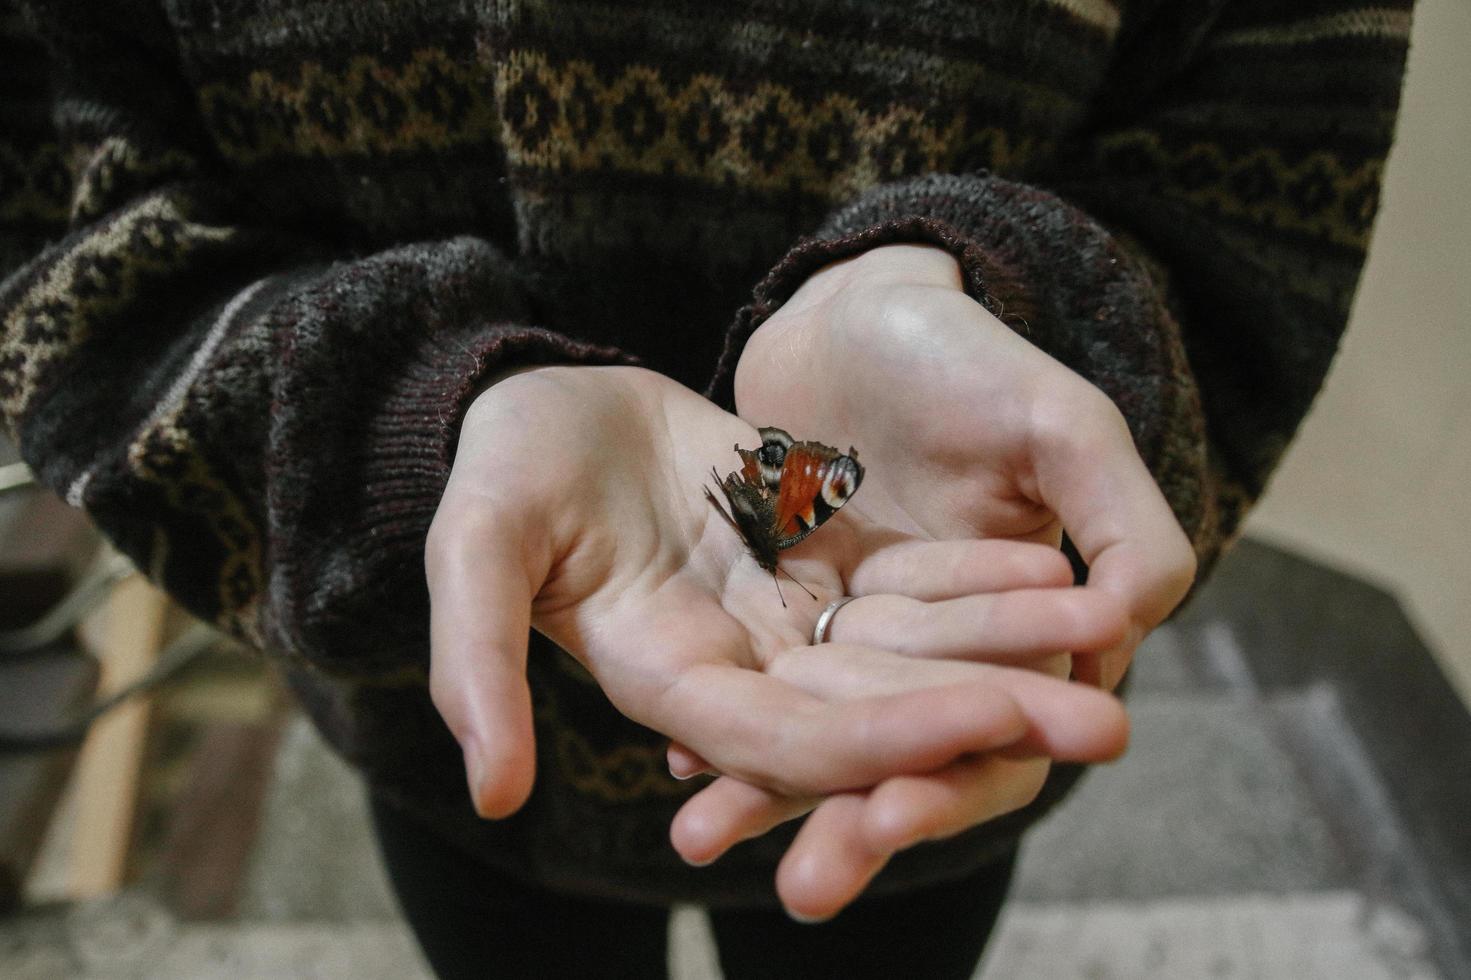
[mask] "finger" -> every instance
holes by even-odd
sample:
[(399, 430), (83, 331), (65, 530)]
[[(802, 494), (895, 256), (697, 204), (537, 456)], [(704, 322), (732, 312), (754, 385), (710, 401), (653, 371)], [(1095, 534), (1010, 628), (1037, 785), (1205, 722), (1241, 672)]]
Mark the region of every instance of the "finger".
[(880, 650), (839, 644), (824, 644), (817, 647), (798, 648), (779, 655), (767, 667), (769, 674), (824, 700), (869, 703), (908, 696), (922, 700), (930, 692), (947, 691), (962, 699), (972, 697), (978, 708), (1002, 700), (1018, 712), (1024, 730), (1008, 747), (1063, 761), (1106, 761), (1119, 757), (1127, 746), (1129, 731), (1128, 716), (1118, 699), (1103, 691), (1027, 669), (943, 660), (917, 660)]
[(869, 848), (878, 852), (902, 850), (923, 841), (944, 839), (1030, 804), (1041, 790), (1049, 769), (1046, 759), (1016, 758), (994, 754), (957, 762), (935, 773), (916, 776), (899, 776), (883, 781), (870, 792), (864, 808), (863, 832)]
[(972, 595), (935, 602), (923, 602), (899, 594), (864, 595), (844, 605), (831, 621), (826, 635), (833, 641), (887, 650), (911, 657), (983, 660), (994, 663), (1019, 663), (1063, 651), (1103, 651), (1119, 643), (1126, 637), (1130, 621), (1125, 607), (1119, 599), (1098, 589), (1070, 588), (1020, 589), (992, 594)]
[(1063, 587), (1073, 584), (1073, 574), (1066, 558), (1055, 546), (997, 539), (926, 541), (907, 539), (883, 545), (865, 556), (847, 576), (851, 595), (891, 593), (932, 601), (1007, 589)]
[(695, 776), (712, 772), (712, 767), (700, 756), (678, 741), (671, 741), (666, 751), (666, 759), (670, 772), (676, 779), (685, 780)]
[(497, 819), (517, 811), (529, 796), (536, 771), (530, 693), (525, 676), (532, 599), (546, 570), (529, 568), (521, 535), (525, 522), (493, 519), (491, 514), (442, 503), (425, 555), (430, 595), (430, 691), (435, 705), (462, 748), (472, 801), (480, 816)]
[(727, 777), (720, 777), (686, 801), (676, 814), (671, 826), (671, 844), (686, 862), (699, 867), (711, 863), (737, 843), (760, 836), (781, 824), (811, 811), (820, 801), (809, 797), (788, 797)]
[(878, 697), (828, 702), (767, 674), (728, 665), (704, 664), (686, 669), (664, 691), (651, 713), (635, 719), (682, 742), (718, 771), (792, 795), (826, 793), (872, 784), (895, 773), (929, 771), (960, 755), (1013, 745), (1027, 731), (1027, 722), (1007, 695), (983, 683), (926, 687)]
[[(1033, 448), (1038, 494), (1060, 519), (1089, 568), (1089, 586), (1107, 590), (1125, 601), (1131, 613), (1131, 633), (1119, 646), (1126, 656), (1147, 632), (1163, 620), (1183, 598), (1193, 580), (1196, 568), (1194, 552), (1180, 525), (1136, 449), (1124, 419), (1101, 392), (1089, 396), (1093, 422), (1079, 425), (1077, 412), (1060, 412), (1055, 420), (1039, 425)], [(1116, 675), (1104, 679), (1116, 683)]]
[(834, 796), (824, 801), (807, 819), (778, 866), (776, 881), (778, 895), (789, 913), (801, 922), (820, 922), (831, 918), (858, 896), (889, 859), (890, 852), (871, 850), (863, 833), (864, 798), (862, 794), (849, 793)]

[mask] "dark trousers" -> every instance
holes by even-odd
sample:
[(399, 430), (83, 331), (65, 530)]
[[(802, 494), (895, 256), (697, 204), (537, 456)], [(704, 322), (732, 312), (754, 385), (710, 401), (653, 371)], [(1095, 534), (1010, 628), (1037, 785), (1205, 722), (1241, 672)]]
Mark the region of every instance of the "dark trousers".
[[(667, 976), (668, 909), (571, 897), (527, 885), (483, 865), (397, 809), (374, 798), (372, 815), (389, 876), (405, 915), (435, 972), (443, 980), (498, 978), (621, 978), (658, 980)], [(1015, 853), (965, 879), (886, 897), (860, 899), (828, 923), (802, 926), (779, 909), (711, 910), (710, 918), (726, 980), (856, 978), (963, 980), (972, 975), (1006, 896), (1015, 861)]]

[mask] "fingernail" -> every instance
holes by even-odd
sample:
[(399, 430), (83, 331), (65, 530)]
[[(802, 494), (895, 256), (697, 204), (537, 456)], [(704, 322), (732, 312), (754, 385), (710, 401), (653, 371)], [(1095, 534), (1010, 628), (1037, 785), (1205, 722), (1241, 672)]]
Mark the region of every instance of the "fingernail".
[(823, 923), (830, 920), (832, 916), (809, 916), (787, 907), (785, 910), (789, 917), (800, 924), (807, 925), (814, 925)]

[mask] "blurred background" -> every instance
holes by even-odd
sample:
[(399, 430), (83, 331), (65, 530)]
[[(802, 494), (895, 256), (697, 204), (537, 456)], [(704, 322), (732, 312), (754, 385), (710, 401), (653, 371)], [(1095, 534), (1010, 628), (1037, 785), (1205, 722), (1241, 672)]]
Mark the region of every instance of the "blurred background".
[(1464, 51), (1471, 38), (1471, 4), (1463, 0), (1423, 0), (1416, 6), (1407, 81), (1369, 258), (1343, 348), (1315, 408), (1249, 524), (1247, 532), (1322, 559), (1385, 585), (1399, 596), (1465, 698), (1471, 700), (1471, 438), (1471, 181), (1471, 68)]
[[(1028, 840), (1015, 893), (979, 975), (1001, 978), (1471, 978), (1471, 548), (1471, 274), (1471, 198), (1464, 179), (1471, 156), (1471, 2), (1423, 0), (1417, 9), (1402, 114), (1370, 258), (1343, 351), (1308, 422), (1237, 547), (1191, 607), (1148, 641), (1133, 669), (1134, 744), (1122, 763), (1094, 771), (1070, 801)], [(104, 554), (83, 522), (51, 497), (16, 491), (0, 495), (0, 976), (8, 978), (424, 978), (429, 975), (397, 914), (374, 853), (358, 782), (324, 746), (255, 658), (191, 624), (159, 594)], [(702, 916), (680, 909), (670, 959), (680, 980), (718, 977)], [(78, 750), (56, 723), (141, 675), (162, 683), (98, 720)], [(82, 580), (97, 598), (75, 629), (35, 630), (36, 616)], [(0, 468), (16, 458), (0, 445)]]

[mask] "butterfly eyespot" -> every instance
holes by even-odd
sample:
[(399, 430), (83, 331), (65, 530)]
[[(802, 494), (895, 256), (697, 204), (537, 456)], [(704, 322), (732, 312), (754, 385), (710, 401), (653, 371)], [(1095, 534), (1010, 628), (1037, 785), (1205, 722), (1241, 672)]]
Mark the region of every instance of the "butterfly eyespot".
[(763, 481), (769, 486), (774, 488), (779, 486), (783, 466), (787, 453), (787, 448), (777, 443), (765, 443), (756, 453)]
[(769, 445), (779, 445), (784, 452), (796, 442), (786, 431), (775, 427), (761, 427), (757, 431), (763, 442), (763, 448)]
[(775, 489), (779, 487), (785, 460), (789, 449), (794, 443), (792, 437), (783, 430), (772, 427), (763, 427), (757, 431), (762, 439), (762, 445), (754, 452), (759, 465), (761, 478), (768, 487)]
[(861, 477), (861, 470), (856, 461), (849, 456), (842, 456), (833, 461), (830, 471), (824, 480), (821, 489), (822, 500), (831, 508), (836, 509), (842, 506), (852, 495)]

